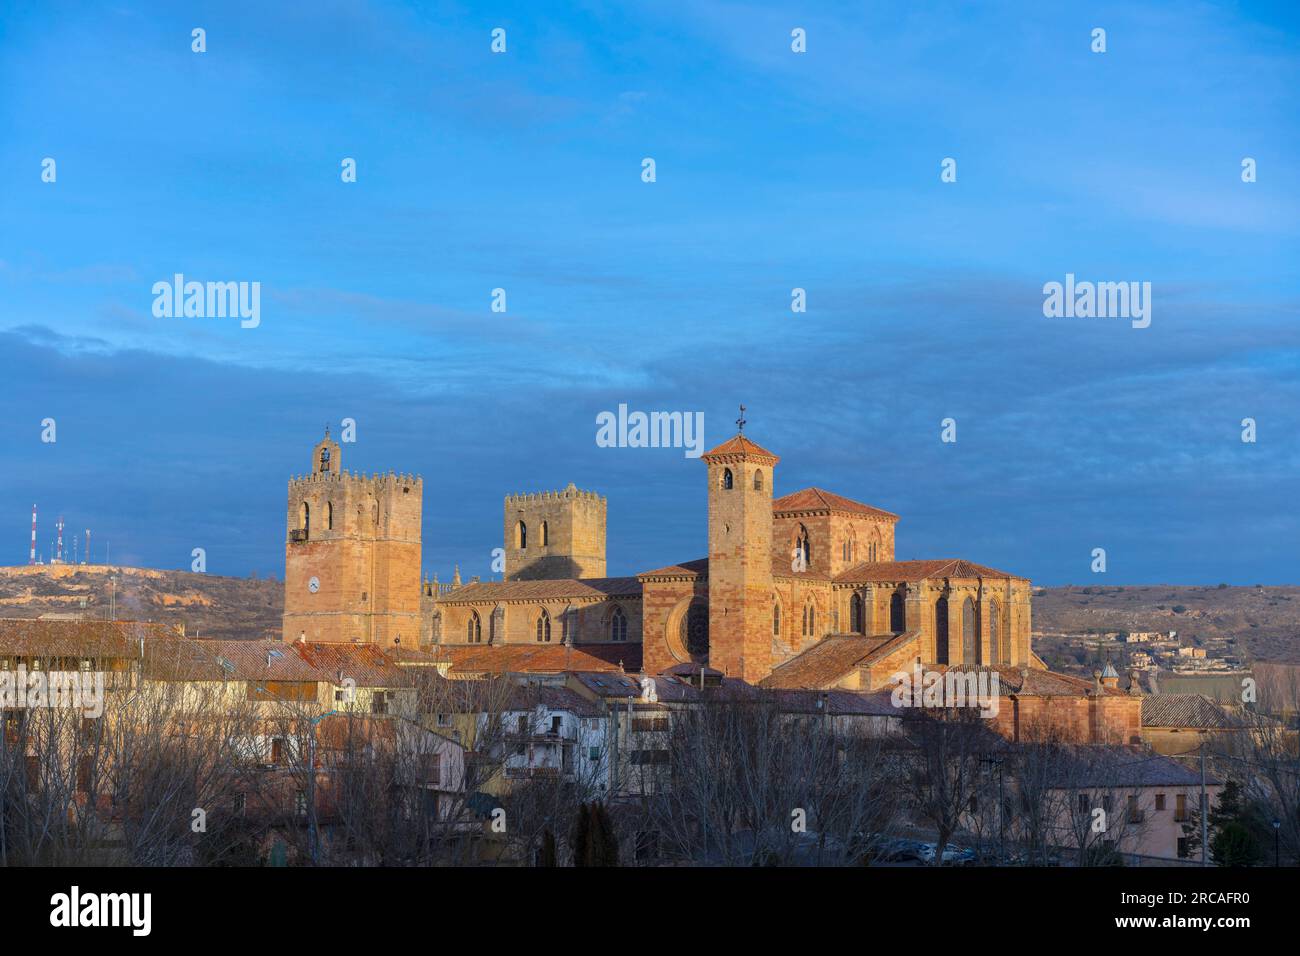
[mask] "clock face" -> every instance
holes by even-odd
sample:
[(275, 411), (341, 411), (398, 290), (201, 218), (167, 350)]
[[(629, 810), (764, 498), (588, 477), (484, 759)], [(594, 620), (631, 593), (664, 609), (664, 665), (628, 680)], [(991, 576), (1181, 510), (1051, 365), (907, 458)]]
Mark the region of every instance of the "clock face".
[(309, 592), (313, 593), (313, 594), (318, 592), (320, 585), (318, 578), (312, 577), (308, 583)]

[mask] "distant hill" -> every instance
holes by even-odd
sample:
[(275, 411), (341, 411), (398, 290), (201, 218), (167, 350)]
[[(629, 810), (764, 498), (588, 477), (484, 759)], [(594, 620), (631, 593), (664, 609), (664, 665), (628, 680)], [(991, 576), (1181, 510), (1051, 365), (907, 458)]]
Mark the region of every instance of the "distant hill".
[(1300, 661), (1300, 587), (1289, 587), (1158, 586), (1095, 586), (1035, 589), (1032, 607), (1034, 632), (1052, 633), (1092, 633), (1126, 631), (1177, 631), (1181, 643), (1195, 645), (1235, 640), (1242, 656), (1250, 659)]
[(116, 617), (184, 625), (187, 635), (228, 639), (252, 639), (280, 633), (284, 585), (273, 579), (236, 578), (186, 572), (93, 565), (41, 565), (33, 566), (0, 567), (0, 617), (37, 618), (47, 614), (76, 615), (100, 619), (108, 618), (114, 601), (112, 576), (116, 576)]

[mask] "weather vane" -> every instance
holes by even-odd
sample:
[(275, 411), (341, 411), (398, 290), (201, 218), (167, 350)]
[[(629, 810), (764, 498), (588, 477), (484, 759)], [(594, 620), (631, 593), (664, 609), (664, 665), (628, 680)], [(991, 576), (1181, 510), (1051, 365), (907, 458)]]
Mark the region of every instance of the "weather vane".
[(743, 429), (746, 422), (744, 415), (747, 407), (742, 404), (739, 406), (740, 416), (736, 421), (740, 433), (743, 433)]

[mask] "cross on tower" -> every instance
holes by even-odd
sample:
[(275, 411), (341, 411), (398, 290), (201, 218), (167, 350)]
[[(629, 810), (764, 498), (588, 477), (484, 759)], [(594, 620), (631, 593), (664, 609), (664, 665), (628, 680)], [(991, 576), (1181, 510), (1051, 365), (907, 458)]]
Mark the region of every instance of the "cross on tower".
[(743, 433), (743, 428), (746, 423), (744, 416), (747, 407), (742, 404), (739, 406), (740, 416), (736, 421), (740, 433)]

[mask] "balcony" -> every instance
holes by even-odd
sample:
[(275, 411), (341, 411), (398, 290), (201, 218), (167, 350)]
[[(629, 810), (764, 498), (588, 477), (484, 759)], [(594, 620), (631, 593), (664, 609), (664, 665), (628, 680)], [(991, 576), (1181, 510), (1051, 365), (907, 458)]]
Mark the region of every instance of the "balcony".
[(292, 529), (289, 534), (290, 540), (291, 542), (298, 543), (304, 542), (308, 540), (308, 529)]

